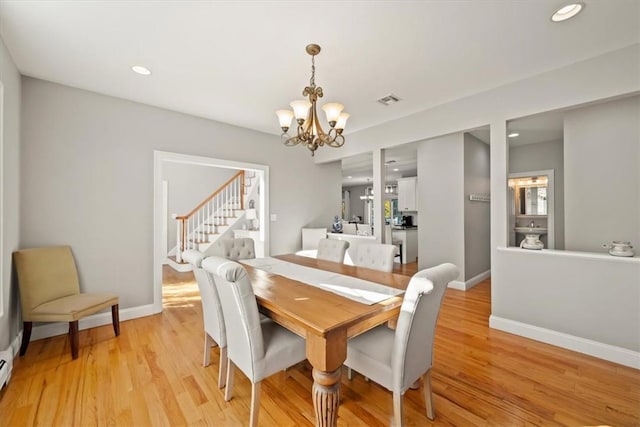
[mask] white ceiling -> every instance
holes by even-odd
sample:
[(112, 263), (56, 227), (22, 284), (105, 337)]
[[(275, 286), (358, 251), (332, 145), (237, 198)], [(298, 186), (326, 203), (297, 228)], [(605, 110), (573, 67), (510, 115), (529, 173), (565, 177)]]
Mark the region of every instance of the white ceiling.
[[(391, 184), (396, 182), (398, 178), (404, 177), (417, 176), (417, 143), (411, 143), (385, 150), (385, 158), (386, 168), (385, 173), (386, 183)], [(373, 154), (367, 153), (342, 159), (342, 183), (343, 187), (371, 184), (373, 175)]]
[[(0, 1), (0, 34), (22, 74), (270, 133), (280, 133), (274, 111), (286, 107), (291, 100), (298, 99), (310, 76), (310, 58), (304, 50), (307, 43), (319, 43), (323, 50), (316, 60), (316, 83), (324, 88), (325, 101), (341, 101), (351, 115), (345, 135), (443, 103), (619, 48), (640, 42), (639, 0), (586, 0), (586, 9), (574, 19), (558, 25), (548, 18), (562, 0), (373, 1)], [(391, 92), (403, 100), (387, 108), (375, 101)], [(144, 65), (154, 72), (146, 78), (130, 72), (131, 65)]]
[[(518, 136), (509, 139), (509, 145), (513, 147), (522, 145), (563, 140), (564, 136), (564, 111), (552, 111), (512, 120), (508, 124), (508, 132), (518, 132)], [(387, 184), (395, 183), (398, 178), (417, 175), (417, 143), (412, 143), (385, 150), (385, 159), (392, 162), (387, 164), (385, 174)], [(342, 159), (342, 187), (371, 184), (373, 175), (373, 157), (371, 152)], [(490, 144), (490, 130), (488, 126), (468, 132), (485, 143)]]

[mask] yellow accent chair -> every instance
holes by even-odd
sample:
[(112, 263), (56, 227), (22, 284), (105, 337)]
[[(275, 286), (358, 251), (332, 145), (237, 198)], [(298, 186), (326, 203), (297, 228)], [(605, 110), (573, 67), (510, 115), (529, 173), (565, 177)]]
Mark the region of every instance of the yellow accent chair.
[(78, 325), (79, 319), (111, 307), (113, 328), (116, 336), (120, 335), (119, 324), (119, 299), (117, 295), (98, 293), (81, 293), (76, 266), (70, 246), (57, 246), (20, 250), (13, 253), (19, 285), (23, 324), (23, 332), (20, 356), (25, 355), (30, 339), (33, 322), (69, 322), (69, 332), (71, 343), (72, 358), (76, 359), (78, 355), (79, 334)]

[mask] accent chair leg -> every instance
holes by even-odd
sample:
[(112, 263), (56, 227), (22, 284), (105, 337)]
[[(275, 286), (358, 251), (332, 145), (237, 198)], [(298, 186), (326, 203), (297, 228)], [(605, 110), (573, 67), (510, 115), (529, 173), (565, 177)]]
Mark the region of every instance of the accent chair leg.
[(400, 264), (403, 264), (403, 246), (402, 242), (399, 246), (400, 258)]
[(435, 420), (435, 415), (433, 402), (432, 397), (431, 372), (429, 369), (424, 375), (424, 393), (426, 412), (427, 417), (431, 420)]
[(227, 367), (227, 376), (224, 400), (227, 401), (231, 400), (233, 388), (233, 380), (234, 370), (235, 368), (233, 363), (230, 358), (226, 360), (228, 360)]
[(227, 350), (227, 346), (223, 347), (220, 347), (219, 375), (218, 380), (218, 386), (220, 389), (226, 386), (226, 382), (228, 363)]
[(349, 367), (347, 367), (347, 376), (348, 380), (352, 380), (353, 376), (353, 373), (351, 368)]
[(113, 304), (111, 308), (112, 312), (112, 318), (113, 328), (115, 333), (115, 337), (120, 335), (119, 316), (119, 304), (115, 304), (114, 306)]
[(260, 406), (260, 402), (261, 382), (257, 382), (252, 384), (251, 408), (250, 413), (250, 427), (258, 427), (258, 419)]
[(393, 392), (393, 403), (394, 417), (395, 427), (403, 427), (403, 405), (402, 401), (403, 397), (400, 393)]
[(77, 359), (78, 355), (79, 339), (78, 320), (69, 322), (69, 328), (71, 345), (72, 359)]
[(32, 329), (33, 324), (30, 322), (24, 321), (23, 324), (23, 329), (22, 340), (20, 350), (20, 356), (24, 356), (27, 350), (30, 340)]

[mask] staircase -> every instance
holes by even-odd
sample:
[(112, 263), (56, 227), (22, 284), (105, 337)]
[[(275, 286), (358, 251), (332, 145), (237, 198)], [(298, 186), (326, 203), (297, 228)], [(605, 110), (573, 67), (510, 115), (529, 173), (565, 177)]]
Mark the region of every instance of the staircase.
[(239, 228), (244, 222), (246, 209), (245, 199), (256, 191), (259, 180), (254, 172), (241, 170), (196, 206), (192, 211), (185, 215), (174, 215), (177, 225), (176, 246), (168, 252), (166, 263), (176, 270), (182, 272), (191, 270), (191, 266), (182, 260), (182, 253), (188, 249), (195, 249), (204, 252), (218, 239), (226, 237), (232, 237), (234, 229)]

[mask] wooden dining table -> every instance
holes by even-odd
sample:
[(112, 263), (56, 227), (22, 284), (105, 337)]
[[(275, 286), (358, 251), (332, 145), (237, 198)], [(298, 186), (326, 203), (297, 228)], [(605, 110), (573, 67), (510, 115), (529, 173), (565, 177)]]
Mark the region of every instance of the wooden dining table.
[[(306, 355), (313, 368), (313, 382), (312, 396), (314, 404), (317, 426), (337, 426), (341, 369), (347, 354), (347, 340), (359, 334), (386, 322), (392, 322), (398, 317), (403, 295), (393, 296), (379, 303), (367, 305), (305, 283), (245, 265), (252, 282), (253, 287), (261, 312), (306, 340)], [(407, 287), (410, 277), (296, 255), (281, 255), (274, 258), (304, 266), (354, 277), (403, 290)]]

